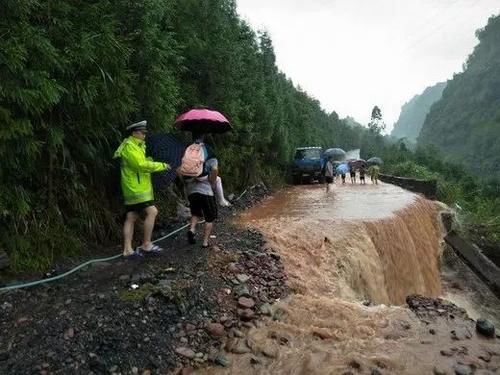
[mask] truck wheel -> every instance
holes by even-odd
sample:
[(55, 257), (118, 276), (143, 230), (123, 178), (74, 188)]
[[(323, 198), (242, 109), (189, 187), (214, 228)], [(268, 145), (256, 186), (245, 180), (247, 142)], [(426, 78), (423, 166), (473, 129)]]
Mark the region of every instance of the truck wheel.
[(294, 175), (293, 177), (292, 175), (292, 180), (294, 185), (299, 185), (301, 182), (301, 177), (299, 176)]

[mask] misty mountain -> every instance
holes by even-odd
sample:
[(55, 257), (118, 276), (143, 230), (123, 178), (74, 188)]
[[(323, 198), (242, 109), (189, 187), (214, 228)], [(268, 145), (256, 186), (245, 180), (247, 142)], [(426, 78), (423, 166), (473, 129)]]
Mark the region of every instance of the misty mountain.
[(406, 138), (415, 143), (426, 117), (429, 112), (432, 105), (441, 98), (443, 91), (446, 86), (446, 82), (441, 82), (427, 88), (420, 94), (415, 96), (409, 101), (402, 106), (400, 115), (397, 121), (394, 125), (391, 135), (397, 138)]
[(442, 151), (447, 160), (461, 162), (470, 167), (471, 171), (487, 176), (494, 174), (500, 174), (500, 24), (500, 16), (490, 17), (486, 27), (475, 32), (479, 42), (467, 60), (462, 73), (457, 74), (449, 81), (441, 99), (433, 105), (425, 121), (418, 139), (418, 145), (433, 145)]

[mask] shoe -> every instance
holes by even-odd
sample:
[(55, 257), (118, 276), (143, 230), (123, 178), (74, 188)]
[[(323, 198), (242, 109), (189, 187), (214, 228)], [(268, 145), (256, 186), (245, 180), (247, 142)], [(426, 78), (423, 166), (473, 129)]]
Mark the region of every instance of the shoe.
[(156, 255), (162, 252), (164, 249), (157, 245), (153, 245), (149, 250), (142, 249), (142, 253), (146, 255)]
[(143, 256), (139, 250), (138, 248), (131, 253), (127, 255), (122, 255), (125, 260), (136, 260), (142, 258), (143, 258)]
[(194, 244), (196, 243), (195, 234), (195, 233), (190, 230), (187, 233), (187, 237), (189, 245), (190, 244)]

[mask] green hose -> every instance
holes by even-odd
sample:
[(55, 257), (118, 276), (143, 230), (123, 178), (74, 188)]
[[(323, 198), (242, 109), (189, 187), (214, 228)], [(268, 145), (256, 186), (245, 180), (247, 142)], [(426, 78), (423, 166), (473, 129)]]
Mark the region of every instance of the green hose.
[[(50, 278), (24, 283), (11, 285), (0, 288), (0, 292), (24, 288), (47, 283), (61, 279), (91, 264), (100, 262), (104, 262), (114, 260), (122, 257), (122, 253), (114, 256), (103, 258), (92, 259), (86, 262), (81, 264), (74, 268), (64, 273)], [(187, 224), (154, 241), (152, 241), (153, 243), (161, 241), (171, 236), (188, 227), (191, 224)], [(204, 222), (205, 221), (201, 221), (200, 224)]]

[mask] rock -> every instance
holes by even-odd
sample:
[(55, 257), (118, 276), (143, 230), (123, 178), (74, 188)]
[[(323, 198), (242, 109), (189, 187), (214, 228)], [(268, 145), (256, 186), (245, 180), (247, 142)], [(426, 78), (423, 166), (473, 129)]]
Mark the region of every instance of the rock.
[(271, 316), (272, 314), (272, 307), (269, 303), (265, 303), (261, 305), (259, 309), (260, 313), (263, 315)]
[(247, 337), (245, 341), (246, 345), (250, 348), (252, 352), (257, 353), (259, 352), (259, 346), (258, 348), (256, 341), (249, 337)]
[(279, 352), (278, 348), (274, 345), (266, 345), (262, 350), (262, 355), (263, 353), (266, 357), (273, 358), (277, 358), (279, 353)]
[(145, 369), (142, 373), (141, 375), (150, 375), (152, 374), (151, 370), (147, 369)]
[(104, 361), (101, 358), (94, 354), (90, 359), (89, 364), (91, 370), (96, 373), (105, 373), (106, 371), (106, 365)]
[(230, 263), (229, 263), (228, 267), (227, 267), (230, 272), (235, 273), (239, 272), (239, 270), (237, 266), (237, 263), (233, 262), (232, 262)]
[(435, 335), (436, 333), (437, 332), (433, 329), (430, 329), (429, 332), (431, 335)]
[(235, 328), (233, 328), (232, 331), (235, 337), (240, 338), (242, 338), (246, 335), (243, 332)]
[(277, 260), (280, 260), (281, 258), (280, 254), (276, 252), (270, 252), (269, 255), (273, 258)]
[(361, 368), (361, 364), (355, 360), (351, 360), (349, 363), (349, 366), (355, 369), (356, 369), (360, 370)]
[(64, 335), (63, 335), (66, 340), (70, 339), (74, 337), (74, 330), (73, 328), (69, 328), (69, 329), (65, 331)]
[(238, 302), (239, 306), (244, 308), (249, 309), (253, 308), (255, 305), (255, 303), (253, 299), (245, 297), (240, 297), (238, 300)]
[(8, 302), (4, 302), (1, 307), (2, 307), (2, 310), (11, 309), (13, 308), (13, 305), (12, 304)]
[(211, 335), (217, 337), (223, 336), (225, 332), (224, 326), (222, 324), (218, 323), (209, 323), (206, 328), (207, 332)]
[(131, 371), (132, 375), (137, 375), (139, 373), (139, 369), (138, 368), (134, 366), (134, 367), (131, 368)]
[(242, 296), (246, 297), (250, 297), (251, 296), (250, 293), (248, 286), (245, 284), (238, 284), (234, 289), (235, 293), (238, 297), (242, 297)]
[(190, 332), (194, 331), (196, 328), (196, 326), (190, 323), (187, 323), (185, 327), (185, 331), (189, 333)]
[(472, 370), (470, 366), (462, 365), (458, 364), (454, 366), (454, 370), (456, 375), (468, 375), (472, 374)]
[(238, 339), (229, 339), (226, 344), (226, 348), (229, 352), (237, 354), (241, 354), (250, 353), (251, 349), (245, 344), (244, 340)]
[(228, 367), (231, 363), (230, 359), (227, 357), (221, 354), (220, 354), (215, 358), (214, 362), (219, 365), (224, 367)]
[(116, 372), (117, 372), (118, 368), (118, 366), (117, 365), (113, 365), (113, 366), (109, 368), (109, 372), (113, 373)]
[(250, 359), (250, 363), (254, 365), (259, 365), (263, 363), (261, 359), (257, 357), (253, 356)]
[(190, 375), (194, 372), (194, 368), (192, 367), (184, 367), (177, 373), (180, 375)]
[(485, 362), (489, 363), (491, 361), (492, 355), (489, 353), (485, 353), (487, 354), (483, 354), (479, 356), (477, 357)]
[(494, 338), (495, 336), (495, 328), (493, 324), (489, 321), (485, 319), (478, 319), (476, 323), (476, 331), (484, 336)]
[(447, 374), (446, 370), (443, 369), (437, 366), (435, 366), (433, 370), (434, 375), (447, 375)]
[(175, 349), (176, 353), (180, 355), (189, 359), (193, 359), (195, 357), (195, 353), (192, 349), (185, 347), (179, 347)]
[(287, 314), (286, 315), (286, 311), (280, 308), (279, 308), (274, 312), (273, 316), (273, 320), (277, 321), (281, 321), (285, 319)]
[(440, 354), (444, 356), (449, 357), (453, 356), (454, 352), (453, 354), (453, 351), (449, 350), (442, 350), (441, 349)]
[(379, 369), (375, 368), (374, 367), (371, 371), (371, 375), (382, 375), (382, 373)]
[(252, 310), (248, 309), (237, 309), (237, 313), (240, 318), (244, 320), (250, 320), (253, 318), (254, 314), (254, 313)]
[(245, 283), (250, 280), (250, 277), (248, 275), (244, 274), (238, 274), (237, 273), (236, 278), (240, 283)]

